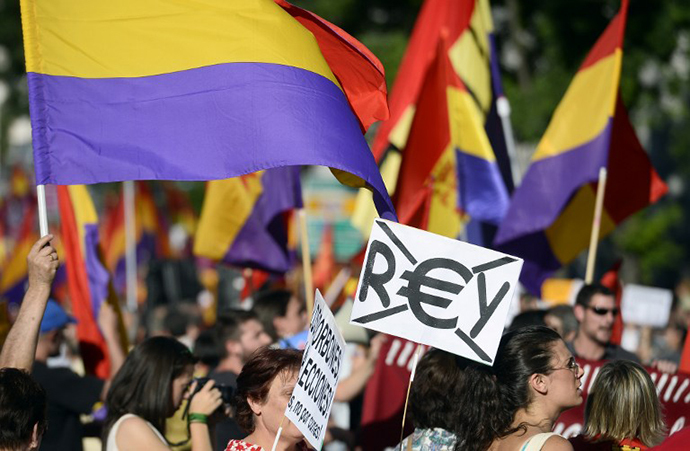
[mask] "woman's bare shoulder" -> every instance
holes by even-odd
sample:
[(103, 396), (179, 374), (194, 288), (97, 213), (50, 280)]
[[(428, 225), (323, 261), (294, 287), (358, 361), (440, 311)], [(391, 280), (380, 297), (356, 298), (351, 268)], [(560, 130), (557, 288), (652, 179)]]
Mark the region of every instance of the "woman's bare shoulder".
[(122, 421), (116, 436), (116, 443), (119, 450), (123, 451), (139, 449), (147, 449), (147, 451), (165, 451), (171, 449), (162, 443), (160, 439), (152, 429), (149, 423), (143, 419), (137, 416), (130, 416)]
[(542, 451), (573, 451), (573, 448), (570, 442), (566, 439), (559, 435), (554, 435), (547, 439), (542, 448)]
[[(526, 437), (523, 435), (513, 435), (501, 439), (495, 440), (488, 449), (487, 451), (519, 451), (531, 437)], [(542, 447), (542, 451), (573, 451), (573, 448), (569, 441), (558, 435), (553, 435), (547, 439)]]

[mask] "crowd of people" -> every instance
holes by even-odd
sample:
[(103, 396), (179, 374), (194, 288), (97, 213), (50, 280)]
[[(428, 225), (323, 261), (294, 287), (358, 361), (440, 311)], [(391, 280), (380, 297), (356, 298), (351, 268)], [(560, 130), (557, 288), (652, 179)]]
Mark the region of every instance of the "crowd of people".
[[(221, 309), (212, 327), (200, 327), (193, 313), (169, 308), (161, 320), (161, 330), (136, 344), (128, 353), (122, 348), (115, 312), (104, 303), (97, 321), (108, 348), (110, 372), (106, 379), (80, 375), (60, 362), (72, 316), (48, 295), (60, 260), (48, 236), (39, 240), (28, 254), (29, 284), (22, 305), (0, 353), (0, 450), (81, 449), (84, 435), (99, 435), (103, 450), (169, 449), (251, 451), (274, 449), (285, 451), (309, 448), (301, 432), (283, 415), (299, 372), (308, 324), (306, 305), (289, 289), (267, 290), (254, 296), (252, 309)], [(614, 320), (618, 313), (613, 293), (599, 284), (587, 284), (580, 290), (573, 307), (565, 306), (519, 314), (502, 338), (492, 367), (433, 348), (420, 359), (409, 395), (409, 413), (415, 429), (397, 445), (400, 450), (444, 450), (509, 451), (682, 449), (688, 428), (669, 437), (656, 388), (638, 356), (611, 342)], [(335, 403), (353, 408), (345, 423), (334, 413), (324, 445), (331, 450), (369, 449), (357, 440), (357, 404), (371, 376), (386, 336), (344, 332), (348, 343), (347, 357), (335, 395)], [(577, 360), (605, 361), (589, 390), (582, 433), (567, 439), (552, 431), (561, 413), (583, 403), (582, 383), (583, 371)], [(659, 365), (674, 364), (658, 358)], [(84, 425), (84, 414), (93, 418)]]

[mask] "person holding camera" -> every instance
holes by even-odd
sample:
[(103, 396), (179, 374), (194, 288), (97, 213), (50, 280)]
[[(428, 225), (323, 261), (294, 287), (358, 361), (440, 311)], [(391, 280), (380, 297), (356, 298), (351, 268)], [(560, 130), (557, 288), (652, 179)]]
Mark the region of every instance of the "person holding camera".
[(198, 391), (195, 382), (191, 384), (195, 360), (188, 348), (175, 339), (167, 337), (154, 337), (146, 340), (133, 349), (114, 378), (106, 397), (108, 413), (104, 426), (103, 437), (106, 451), (119, 451), (136, 450), (159, 451), (172, 449), (165, 438), (165, 419), (173, 415), (189, 390), (195, 394), (190, 400), (188, 419), (192, 451), (211, 451), (212, 447), (207, 418), (222, 404), (221, 393), (214, 385), (214, 381), (209, 381)]

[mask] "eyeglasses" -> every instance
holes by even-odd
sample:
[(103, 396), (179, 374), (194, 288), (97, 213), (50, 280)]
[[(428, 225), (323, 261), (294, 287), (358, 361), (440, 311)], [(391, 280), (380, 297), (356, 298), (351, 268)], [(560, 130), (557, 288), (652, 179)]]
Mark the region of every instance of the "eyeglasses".
[(576, 377), (578, 375), (580, 370), (580, 366), (577, 362), (574, 357), (571, 357), (568, 361), (565, 367), (553, 368), (552, 371), (563, 370), (569, 370), (575, 374)]
[(611, 313), (614, 317), (618, 315), (620, 311), (620, 309), (616, 307), (610, 309), (595, 307), (590, 306), (586, 306), (587, 309), (589, 309), (599, 316), (605, 316), (609, 313)]

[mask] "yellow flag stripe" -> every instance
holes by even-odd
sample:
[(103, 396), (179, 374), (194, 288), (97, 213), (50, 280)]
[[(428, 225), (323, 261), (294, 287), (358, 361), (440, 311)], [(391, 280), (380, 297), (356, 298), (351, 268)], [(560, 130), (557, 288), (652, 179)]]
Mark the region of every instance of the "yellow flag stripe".
[(205, 0), (195, 1), (151, 0), (86, 1), (68, 0), (21, 0), (27, 71), (50, 75), (90, 78), (111, 78), (151, 76), (226, 63), (243, 62), (271, 63), (301, 68), (324, 76), (339, 86), (324, 58), (313, 35), (271, 0)]

